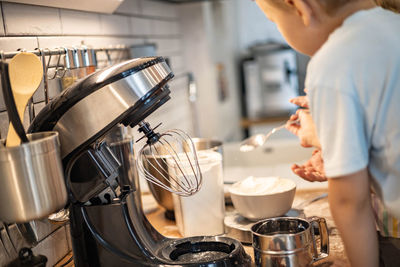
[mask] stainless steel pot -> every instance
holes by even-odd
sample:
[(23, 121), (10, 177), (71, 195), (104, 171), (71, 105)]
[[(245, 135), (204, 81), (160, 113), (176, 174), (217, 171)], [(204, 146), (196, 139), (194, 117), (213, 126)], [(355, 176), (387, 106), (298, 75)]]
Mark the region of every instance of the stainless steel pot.
[[(298, 218), (286, 217), (279, 217), (261, 221), (252, 226), (251, 230), (253, 238), (252, 244), (254, 249), (255, 262), (257, 267), (302, 267), (309, 266), (314, 262), (327, 257), (329, 253), (329, 240), (328, 231), (325, 219), (317, 217), (313, 217), (308, 220)], [(316, 229), (319, 229), (319, 238), (320, 248), (318, 252), (317, 246)]]
[[(148, 182), (149, 189), (159, 205), (166, 209), (169, 214), (173, 214), (174, 209), (174, 205), (172, 195), (169, 191), (163, 189), (157, 186), (152, 183)], [(202, 150), (206, 150), (210, 149), (214, 151), (219, 152), (222, 156), (223, 154), (222, 142), (220, 141), (204, 138), (192, 138), (194, 144), (197, 151)], [(145, 161), (144, 165), (147, 170), (154, 176), (163, 182), (164, 179), (157, 170), (153, 168)], [(168, 169), (164, 161), (153, 158), (147, 158), (154, 166), (161, 164), (163, 169)]]
[(25, 222), (44, 217), (63, 208), (67, 201), (67, 195), (64, 178), (62, 165), (60, 157), (60, 146), (57, 132), (41, 132), (27, 135), (30, 142), (13, 147), (0, 147), (0, 175), (1, 179), (0, 194), (0, 220), (4, 222)]

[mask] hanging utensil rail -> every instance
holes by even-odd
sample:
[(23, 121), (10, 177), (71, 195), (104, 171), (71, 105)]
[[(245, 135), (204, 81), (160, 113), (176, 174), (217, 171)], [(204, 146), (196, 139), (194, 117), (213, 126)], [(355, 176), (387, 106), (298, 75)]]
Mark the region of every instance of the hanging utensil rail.
[[(38, 56), (42, 56), (44, 53), (45, 56), (56, 55), (65, 55), (66, 51), (61, 47), (61, 48), (52, 49), (48, 49), (46, 48), (43, 52), (43, 54), (42, 53), (39, 49), (31, 51), (27, 51), (23, 49), (16, 51), (8, 52), (4, 52), (4, 58), (8, 59), (13, 57), (17, 54), (23, 51), (35, 54)], [(130, 48), (127, 46), (121, 45), (121, 46), (102, 48), (93, 48), (93, 49), (96, 53), (99, 52), (111, 52), (116, 51), (127, 50)], [(79, 49), (79, 46), (75, 47)]]

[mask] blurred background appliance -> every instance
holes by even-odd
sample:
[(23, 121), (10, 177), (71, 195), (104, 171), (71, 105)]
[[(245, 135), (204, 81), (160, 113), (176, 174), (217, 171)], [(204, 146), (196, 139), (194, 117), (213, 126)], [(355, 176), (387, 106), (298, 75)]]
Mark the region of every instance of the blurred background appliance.
[(298, 90), (299, 86), (297, 72), (296, 52), (288, 47), (280, 44), (267, 44), (262, 46), (255, 46), (251, 48), (253, 58), (243, 62), (243, 69), (245, 92), (245, 99), (246, 113), (248, 118), (262, 118), (286, 115), (294, 109), (293, 105), (288, 102), (289, 99), (298, 95)]
[[(250, 56), (244, 58), (241, 62), (242, 98), (241, 96), (242, 106), (242, 118), (250, 124), (257, 122), (274, 118), (282, 118), (287, 117), (296, 110), (296, 106), (288, 102), (289, 99), (303, 94), (304, 72), (303, 70), (304, 66), (300, 64), (303, 60), (302, 56), (285, 44), (273, 43), (267, 43), (250, 47)], [(245, 129), (245, 137), (249, 135), (248, 129)]]

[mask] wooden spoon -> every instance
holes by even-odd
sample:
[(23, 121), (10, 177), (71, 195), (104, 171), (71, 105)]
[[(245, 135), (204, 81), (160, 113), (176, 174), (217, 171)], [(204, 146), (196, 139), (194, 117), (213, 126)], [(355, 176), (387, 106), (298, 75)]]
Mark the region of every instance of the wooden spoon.
[[(40, 85), (43, 75), (43, 70), (41, 61), (34, 53), (22, 52), (14, 56), (9, 63), (9, 74), (10, 82), (17, 110), (22, 123), (23, 123), (25, 109), (28, 102)], [(19, 145), (21, 141), (14, 129), (11, 123), (10, 123), (6, 141), (6, 147)]]

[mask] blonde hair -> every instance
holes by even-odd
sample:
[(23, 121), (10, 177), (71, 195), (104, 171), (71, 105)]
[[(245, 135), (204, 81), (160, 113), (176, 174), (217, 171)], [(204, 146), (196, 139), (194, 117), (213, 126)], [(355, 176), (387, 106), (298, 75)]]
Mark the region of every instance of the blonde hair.
[[(337, 9), (345, 4), (356, 0), (319, 0), (319, 2), (323, 9), (329, 14), (330, 14), (336, 11)], [(289, 8), (287, 4), (286, 5), (284, 0), (266, 0), (272, 3), (276, 6), (278, 6), (282, 8)], [(381, 0), (383, 1), (385, 0)]]
[[(348, 3), (354, 1), (358, 1), (356, 0), (319, 0), (320, 3), (322, 7), (328, 14), (332, 14), (333, 13), (340, 7)], [(375, 3), (383, 8), (387, 9), (400, 13), (400, 0), (374, 0)], [(284, 0), (267, 0), (269, 1), (277, 6), (279, 6), (283, 8), (288, 5), (285, 5)]]
[(376, 4), (382, 7), (383, 8), (391, 10), (395, 12), (400, 13), (400, 0), (375, 0)]

